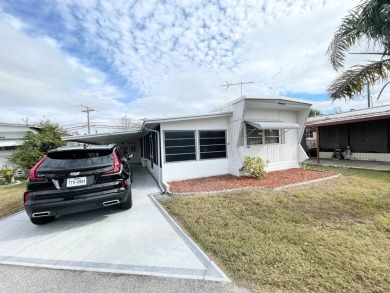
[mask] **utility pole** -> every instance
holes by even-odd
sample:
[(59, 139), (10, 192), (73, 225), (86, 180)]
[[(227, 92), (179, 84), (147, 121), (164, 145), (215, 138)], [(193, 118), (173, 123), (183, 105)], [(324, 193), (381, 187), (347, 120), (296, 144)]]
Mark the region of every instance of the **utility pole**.
[(226, 91), (230, 86), (233, 86), (240, 85), (241, 89), (241, 98), (242, 96), (242, 91), (243, 87), (241, 87), (245, 84), (252, 84), (255, 82), (242, 82), (242, 81), (239, 83), (230, 83), (226, 81), (224, 82), (227, 84), (223, 85), (222, 86), (226, 87)]
[(367, 83), (367, 98), (368, 108), (371, 108), (372, 106), (372, 100), (370, 88), (370, 85), (371, 84)]
[(88, 134), (90, 134), (90, 118), (89, 113), (93, 111), (95, 111), (95, 110), (87, 106), (80, 105), (86, 109), (81, 111), (82, 112), (86, 112), (87, 114), (87, 122), (88, 130)]

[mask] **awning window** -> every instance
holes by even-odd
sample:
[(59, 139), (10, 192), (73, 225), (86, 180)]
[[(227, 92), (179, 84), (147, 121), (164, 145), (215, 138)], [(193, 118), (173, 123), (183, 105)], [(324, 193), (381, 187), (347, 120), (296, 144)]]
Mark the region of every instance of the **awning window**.
[(272, 121), (258, 122), (246, 121), (246, 123), (258, 129), (262, 129), (261, 130), (265, 129), (270, 130), (289, 129), (300, 129), (301, 127), (300, 125), (296, 123), (286, 122)]

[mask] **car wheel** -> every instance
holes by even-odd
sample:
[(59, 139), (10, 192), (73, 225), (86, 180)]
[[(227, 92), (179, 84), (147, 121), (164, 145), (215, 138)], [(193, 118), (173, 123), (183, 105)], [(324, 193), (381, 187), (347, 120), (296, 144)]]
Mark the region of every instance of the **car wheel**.
[(130, 209), (132, 206), (132, 194), (131, 187), (129, 187), (128, 197), (127, 200), (120, 205), (121, 209)]
[(34, 218), (30, 218), (30, 220), (33, 224), (37, 225), (41, 225), (46, 224), (52, 222), (55, 218), (55, 216), (52, 216), (48, 217), (44, 217)]

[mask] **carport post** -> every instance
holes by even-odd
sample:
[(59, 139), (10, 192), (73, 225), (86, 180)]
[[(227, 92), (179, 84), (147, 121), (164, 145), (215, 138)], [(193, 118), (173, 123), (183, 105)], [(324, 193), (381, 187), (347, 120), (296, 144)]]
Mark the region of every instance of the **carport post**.
[(320, 159), (319, 154), (320, 153), (319, 148), (320, 147), (319, 144), (319, 128), (317, 125), (316, 130), (316, 151), (317, 161), (318, 165), (320, 163)]

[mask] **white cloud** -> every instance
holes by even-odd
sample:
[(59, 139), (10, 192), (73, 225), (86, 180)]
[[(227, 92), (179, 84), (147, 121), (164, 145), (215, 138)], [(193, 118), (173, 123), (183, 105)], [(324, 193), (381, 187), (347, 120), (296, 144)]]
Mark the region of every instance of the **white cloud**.
[[(2, 13), (0, 23), (0, 37), (10, 41), (0, 44), (0, 94), (13, 97), (3, 104), (9, 110), (30, 116), (52, 115), (60, 121), (72, 120), (78, 122), (86, 120), (84, 114), (80, 113), (80, 104), (89, 105), (102, 112), (94, 112), (95, 117), (119, 117), (126, 114), (141, 117), (171, 116), (205, 112), (240, 95), (240, 87), (234, 87), (227, 90), (221, 86), (226, 82), (255, 81), (253, 85), (244, 85), (244, 94), (283, 94), (289, 92), (299, 92), (315, 94), (324, 93), (327, 86), (336, 76), (325, 53), (333, 34), (341, 19), (359, 1), (317, 0), (294, 0), (232, 1), (131, 1), (59, 0), (46, 2), (45, 10), (61, 15), (63, 28), (60, 39), (51, 33), (37, 37), (28, 36), (25, 29), (27, 25), (14, 16)], [(324, 110), (337, 107), (336, 103), (322, 102), (315, 105)], [(128, 84), (120, 88), (109, 82), (121, 78)], [(103, 72), (95, 58), (102, 58), (108, 71)], [(81, 53), (73, 52), (65, 53), (70, 48), (80, 49)], [(353, 55), (348, 64), (352, 64), (359, 59)], [(361, 106), (363, 102), (359, 100), (349, 105)], [(14, 110), (15, 102), (22, 106)]]
[(0, 114), (2, 122), (22, 122), (22, 118), (27, 117), (31, 120), (36, 120), (48, 118), (61, 123), (69, 123), (76, 120), (85, 120), (85, 115), (80, 112), (81, 108), (80, 103), (103, 109), (113, 109), (120, 110), (120, 105), (114, 100), (121, 97), (120, 91), (114, 86), (108, 83), (106, 74), (95, 69), (85, 66), (77, 59), (63, 52), (56, 41), (47, 37), (37, 38), (29, 37), (21, 31), (16, 29), (7, 22), (0, 20), (0, 38), (8, 41), (0, 43), (0, 82), (1, 104)]

